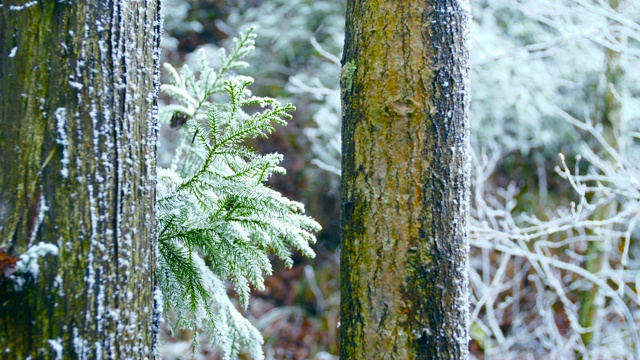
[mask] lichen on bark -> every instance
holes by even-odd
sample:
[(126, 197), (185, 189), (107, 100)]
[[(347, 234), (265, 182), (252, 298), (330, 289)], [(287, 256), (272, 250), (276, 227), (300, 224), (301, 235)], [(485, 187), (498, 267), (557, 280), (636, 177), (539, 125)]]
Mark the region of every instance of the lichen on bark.
[(0, 244), (10, 255), (18, 257), (36, 244), (43, 242), (55, 244), (60, 253), (40, 258), (40, 273), (18, 291), (8, 280), (0, 284), (0, 357), (15, 359), (68, 357), (76, 358), (124, 358), (153, 357), (156, 335), (154, 326), (155, 246), (155, 166), (156, 108), (154, 104), (158, 83), (158, 51), (160, 20), (157, 1), (79, 2), (51, 1), (26, 2), (9, 0), (0, 9), (0, 146), (3, 168), (0, 178)]
[(468, 288), (467, 271), (468, 257), (467, 224), (469, 200), (468, 53), (468, 4), (458, 1), (406, 1), (347, 1), (347, 29), (343, 64), (357, 64), (357, 69), (349, 79), (342, 77), (343, 125), (341, 279), (341, 358), (387, 358), (391, 359), (464, 358), (468, 357)]

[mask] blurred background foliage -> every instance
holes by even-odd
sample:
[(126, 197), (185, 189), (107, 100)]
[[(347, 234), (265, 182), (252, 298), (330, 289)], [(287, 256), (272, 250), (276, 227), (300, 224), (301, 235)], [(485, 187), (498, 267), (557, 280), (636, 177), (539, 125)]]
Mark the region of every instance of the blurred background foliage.
[[(638, 354), (640, 252), (635, 221), (640, 218), (638, 155), (640, 112), (640, 4), (632, 0), (480, 0), (472, 2), (472, 88), (471, 119), (474, 160), (471, 282), (472, 312), (472, 355), (477, 358), (585, 357), (598, 359), (607, 354), (624, 358)], [(314, 260), (298, 258), (293, 269), (284, 270), (280, 264), (262, 292), (254, 292), (247, 315), (264, 334), (267, 359), (333, 359), (338, 354), (339, 288), (339, 203), (340, 137), (339, 63), (344, 37), (345, 0), (164, 0), (163, 61), (177, 65), (193, 62), (193, 52), (200, 47), (213, 54), (241, 30), (254, 26), (259, 36), (248, 73), (256, 79), (253, 93), (292, 103), (298, 108), (288, 126), (253, 145), (262, 151), (282, 153), (288, 174), (271, 178), (269, 183), (286, 197), (306, 203), (308, 213), (322, 224)], [(165, 358), (216, 358), (215, 350), (202, 346), (200, 353), (192, 356), (182, 342), (190, 337), (165, 338)], [(170, 128), (161, 128), (160, 162), (170, 157), (172, 139), (176, 136)], [(604, 319), (597, 324), (587, 321), (583, 310), (589, 292), (594, 294), (596, 314)], [(586, 269), (605, 282), (597, 287), (589, 275), (570, 266)], [(598, 267), (589, 269), (590, 259), (597, 259)], [(607, 294), (604, 284), (620, 294)], [(565, 162), (557, 160), (561, 152)]]

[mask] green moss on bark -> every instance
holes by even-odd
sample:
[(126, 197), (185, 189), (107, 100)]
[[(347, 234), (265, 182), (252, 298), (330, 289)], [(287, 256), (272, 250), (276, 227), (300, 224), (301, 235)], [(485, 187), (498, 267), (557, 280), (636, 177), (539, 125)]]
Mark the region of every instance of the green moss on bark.
[[(0, 285), (0, 359), (53, 359), (58, 355), (53, 345), (61, 344), (64, 358), (120, 358), (152, 356), (155, 338), (154, 321), (155, 218), (154, 213), (155, 128), (152, 115), (154, 106), (150, 97), (157, 87), (153, 55), (157, 48), (158, 10), (155, 0), (128, 5), (127, 1), (112, 3), (45, 1), (34, 2), (6, 1), (0, 9), (0, 152), (4, 169), (0, 175), (0, 246), (16, 258), (36, 243), (45, 242), (58, 245), (59, 255), (40, 258), (40, 273), (18, 291), (9, 280)], [(125, 44), (141, 51), (140, 58), (132, 61), (125, 51)], [(138, 12), (138, 6), (148, 6), (145, 12)]]
[[(343, 115), (342, 214), (341, 269), (342, 275), (341, 358), (383, 358), (396, 359), (463, 358), (467, 357), (467, 229), (469, 177), (467, 164), (469, 160), (466, 86), (468, 53), (464, 43), (468, 16), (456, 0), (435, 4), (423, 1), (349, 1), (347, 8), (347, 28), (342, 75)], [(358, 64), (352, 77), (343, 76), (348, 64)]]

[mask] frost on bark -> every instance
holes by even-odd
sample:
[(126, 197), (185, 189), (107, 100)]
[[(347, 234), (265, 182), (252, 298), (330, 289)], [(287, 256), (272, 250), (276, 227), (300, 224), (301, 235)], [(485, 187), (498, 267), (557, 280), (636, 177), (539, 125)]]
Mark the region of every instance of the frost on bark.
[[(38, 258), (40, 271), (14, 275), (12, 280), (0, 273), (0, 359), (51, 359), (55, 358), (120, 359), (153, 357), (157, 330), (157, 315), (154, 309), (156, 228), (155, 219), (156, 96), (158, 83), (159, 6), (156, 0), (126, 1), (82, 1), (8, 0), (0, 4), (0, 155), (2, 166), (0, 174), (0, 247), (10, 256), (18, 258), (39, 243), (55, 244), (59, 253)], [(16, 278), (23, 282), (19, 288)]]
[(341, 289), (341, 359), (463, 359), (468, 357), (468, 256), (467, 223), (469, 200), (468, 50), (467, 43), (469, 10), (467, 1), (351, 1), (347, 5), (347, 26), (341, 83), (343, 103)]

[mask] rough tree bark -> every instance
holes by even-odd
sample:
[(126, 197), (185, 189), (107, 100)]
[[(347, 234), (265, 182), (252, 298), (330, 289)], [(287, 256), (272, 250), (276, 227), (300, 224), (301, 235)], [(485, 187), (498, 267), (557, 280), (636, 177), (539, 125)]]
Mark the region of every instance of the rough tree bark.
[(0, 157), (3, 165), (0, 174), (0, 246), (7, 255), (18, 257), (40, 242), (57, 246), (58, 254), (39, 257), (40, 272), (34, 276), (14, 274), (26, 282), (20, 289), (13, 280), (0, 273), (0, 358), (13, 359), (79, 358), (84, 359), (129, 359), (154, 357), (158, 315), (154, 309), (156, 228), (155, 218), (156, 98), (158, 83), (158, 52), (160, 32), (159, 4), (156, 0), (127, 1), (8, 0), (0, 4)]
[(347, 25), (341, 82), (343, 102), (343, 124), (341, 282), (341, 359), (463, 359), (468, 357), (468, 258), (467, 223), (469, 200), (468, 50), (467, 45), (469, 9), (465, 0), (427, 1), (423, 0), (373, 1), (350, 0), (347, 4)]

